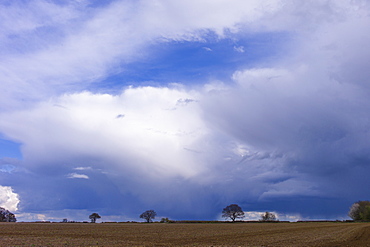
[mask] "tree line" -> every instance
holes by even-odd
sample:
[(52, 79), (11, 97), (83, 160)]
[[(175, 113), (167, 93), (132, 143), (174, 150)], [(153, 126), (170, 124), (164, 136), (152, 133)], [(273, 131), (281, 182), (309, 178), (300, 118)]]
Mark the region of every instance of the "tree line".
[[(355, 221), (370, 221), (370, 201), (358, 201), (351, 206), (348, 215), (350, 217)], [(245, 213), (239, 205), (235, 204), (231, 204), (224, 208), (222, 212), (222, 217), (226, 219), (230, 219), (234, 223), (237, 219), (241, 219), (245, 217)], [(260, 221), (265, 222), (271, 222), (278, 221), (276, 215), (270, 212), (266, 212), (260, 215)], [(149, 223), (154, 219), (157, 214), (154, 210), (147, 210), (139, 216), (144, 219)], [(160, 222), (165, 223), (171, 221), (167, 218), (162, 218)]]
[[(348, 215), (350, 217), (355, 221), (370, 221), (370, 201), (359, 201), (351, 205)], [(239, 205), (235, 204), (231, 204), (222, 209), (222, 218), (229, 219), (233, 222), (237, 220), (245, 217), (245, 213)], [(14, 214), (4, 208), (0, 207), (0, 222), (17, 222), (16, 218)], [(149, 223), (153, 221), (158, 214), (153, 210), (148, 210), (143, 212), (139, 217)], [(278, 221), (276, 215), (270, 212), (266, 212), (260, 215), (260, 221), (267, 222)], [(97, 213), (92, 213), (89, 217), (91, 223), (95, 223), (97, 219), (99, 219), (102, 217)], [(167, 218), (162, 218), (160, 222), (163, 223), (173, 222)], [(66, 218), (62, 222), (68, 222)]]
[[(234, 222), (239, 218), (244, 218), (244, 212), (241, 207), (236, 204), (231, 204), (223, 209), (222, 213), (222, 217), (227, 219), (231, 219), (232, 222)], [(153, 210), (147, 210), (140, 215), (140, 218), (144, 219), (148, 223), (152, 222), (155, 217), (158, 214)], [(276, 215), (272, 213), (268, 212), (263, 213), (265, 214), (261, 214), (261, 218), (260, 221), (277, 221)], [(163, 223), (167, 223), (172, 222), (167, 218), (162, 218), (160, 222)]]
[[(240, 218), (244, 218), (244, 212), (241, 208), (241, 207), (236, 204), (231, 204), (223, 209), (222, 213), (222, 217), (227, 219), (231, 219), (232, 223), (233, 222)], [(157, 215), (157, 213), (153, 210), (148, 210), (144, 212), (138, 217), (145, 220), (145, 222), (149, 223), (153, 221)], [(261, 214), (261, 217), (260, 221), (277, 221), (276, 215), (272, 213), (268, 212), (263, 213), (265, 214)], [(91, 223), (95, 223), (97, 218), (98, 219), (102, 217), (98, 213), (94, 213), (89, 216)], [(162, 218), (160, 222), (161, 223), (167, 223), (174, 222), (166, 218)]]

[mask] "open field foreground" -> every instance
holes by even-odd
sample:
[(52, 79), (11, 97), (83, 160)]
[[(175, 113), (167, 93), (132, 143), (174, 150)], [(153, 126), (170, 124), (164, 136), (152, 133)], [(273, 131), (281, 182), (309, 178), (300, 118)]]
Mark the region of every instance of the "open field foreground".
[(207, 224), (203, 223), (173, 224), (108, 223), (98, 224), (68, 223), (0, 223), (0, 246), (370, 246), (370, 223), (318, 223), (241, 223), (229, 224), (221, 223)]

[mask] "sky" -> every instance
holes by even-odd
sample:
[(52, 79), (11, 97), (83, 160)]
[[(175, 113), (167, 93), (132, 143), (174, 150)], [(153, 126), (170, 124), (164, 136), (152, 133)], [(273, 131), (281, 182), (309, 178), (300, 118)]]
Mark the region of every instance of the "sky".
[(166, 217), (175, 220), (219, 220), (223, 207), (237, 203), (246, 213), (248, 219), (258, 219), (260, 212), (275, 212), (280, 220), (345, 219), (352, 203), (370, 199), (368, 175), (370, 171), (370, 31), (370, 3), (365, 0), (315, 0), (309, 1), (287, 0), (145, 0), (0, 0), (0, 205), (15, 213), (18, 221), (52, 220), (88, 220), (88, 215), (97, 211), (102, 217), (101, 221), (138, 221), (142, 212), (152, 209), (157, 212), (157, 218)]

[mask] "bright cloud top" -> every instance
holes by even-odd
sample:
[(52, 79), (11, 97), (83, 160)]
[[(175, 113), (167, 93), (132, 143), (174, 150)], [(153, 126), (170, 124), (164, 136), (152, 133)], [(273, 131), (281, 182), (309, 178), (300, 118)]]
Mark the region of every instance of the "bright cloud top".
[[(200, 164), (195, 159), (197, 147), (207, 134), (207, 129), (200, 116), (200, 109), (196, 102), (196, 94), (192, 95), (182, 90), (174, 89), (145, 87), (147, 88), (129, 88), (120, 95), (116, 96), (105, 94), (94, 95), (89, 93), (66, 95), (56, 100), (42, 104), (36, 109), (19, 112), (12, 115), (13, 120), (6, 127), (6, 132), (24, 144), (23, 149), (24, 158), (34, 165), (41, 164), (46, 157), (40, 154), (46, 152), (48, 157), (53, 160), (62, 151), (77, 155), (88, 155), (111, 160), (111, 162), (123, 165), (133, 166), (144, 170), (151, 169), (150, 175), (157, 176), (168, 175), (173, 176), (178, 175), (186, 177), (192, 176), (202, 171), (204, 165)], [(22, 125), (22, 119), (32, 119), (33, 124)], [(14, 121), (19, 121), (20, 125), (14, 125)]]
[(18, 203), (20, 202), (18, 194), (14, 193), (11, 187), (7, 186), (0, 186), (0, 207), (2, 207), (14, 213), (14, 211), (17, 211), (18, 209)]

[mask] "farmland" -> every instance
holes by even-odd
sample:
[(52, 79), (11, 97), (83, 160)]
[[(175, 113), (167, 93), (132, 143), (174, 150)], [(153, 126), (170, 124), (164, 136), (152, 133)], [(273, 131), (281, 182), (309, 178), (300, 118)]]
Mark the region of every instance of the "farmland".
[(108, 223), (94, 224), (72, 223), (0, 223), (0, 246), (370, 246), (370, 223), (311, 222), (309, 223), (217, 223), (212, 224), (200, 223), (164, 224), (154, 223), (150, 224), (134, 223)]

